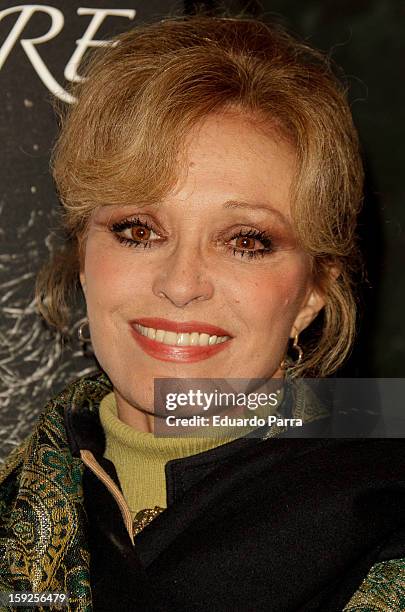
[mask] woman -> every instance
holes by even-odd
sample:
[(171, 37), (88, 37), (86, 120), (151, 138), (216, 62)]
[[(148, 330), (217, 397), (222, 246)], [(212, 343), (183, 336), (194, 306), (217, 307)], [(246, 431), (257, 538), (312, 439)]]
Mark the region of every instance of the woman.
[(101, 49), (75, 93), (78, 100), (65, 118), (52, 163), (63, 207), (68, 246), (38, 279), (40, 309), (48, 322), (62, 329), (67, 324), (71, 289), (80, 282), (86, 301), (91, 343), (102, 372), (76, 381), (47, 405), (32, 435), (8, 460), (2, 470), (1, 511), (1, 590), (69, 593), (68, 610), (204, 611), (397, 610), (405, 608), (405, 583), (403, 446), (401, 441), (310, 439), (323, 419), (310, 395), (298, 399), (286, 390), (276, 413), (303, 419), (303, 440), (289, 439), (288, 428), (263, 427), (260, 431), (224, 431), (221, 436), (155, 437), (154, 380), (171, 378), (292, 380), (298, 376), (328, 376), (344, 362), (356, 332), (352, 274), (359, 267), (354, 228), (361, 201), (362, 171), (357, 138), (343, 90), (324, 57), (278, 29), (253, 20), (195, 17), (167, 20), (122, 34), (112, 47)]

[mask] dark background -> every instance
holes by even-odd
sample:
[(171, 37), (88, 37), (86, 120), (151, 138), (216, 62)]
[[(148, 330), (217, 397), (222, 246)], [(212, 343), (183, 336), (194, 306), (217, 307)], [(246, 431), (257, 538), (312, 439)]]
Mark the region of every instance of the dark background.
[[(405, 377), (404, 297), (405, 289), (405, 215), (402, 160), (405, 138), (404, 110), (405, 106), (405, 2), (401, 0), (276, 0), (219, 3), (214, 2), (112, 1), (91, 0), (84, 5), (73, 0), (52, 0), (38, 5), (18, 37), (12, 35), (27, 12), (6, 12), (14, 7), (32, 6), (27, 3), (2, 0), (0, 4), (0, 125), (1, 135), (0, 252), (0, 458), (5, 457), (31, 429), (46, 400), (75, 378), (94, 368), (92, 359), (86, 358), (76, 337), (78, 324), (84, 313), (79, 310), (71, 332), (72, 341), (62, 343), (61, 338), (48, 330), (35, 312), (33, 291), (36, 273), (56, 243), (59, 207), (48, 169), (50, 151), (56, 135), (57, 126), (52, 107), (50, 88), (66, 86), (65, 67), (94, 16), (78, 14), (78, 8), (107, 9), (133, 11), (120, 16), (108, 14), (92, 38), (105, 39), (138, 23), (202, 8), (217, 15), (225, 8), (229, 14), (245, 13), (278, 21), (313, 45), (327, 51), (344, 70), (350, 87), (351, 106), (363, 147), (367, 173), (365, 206), (360, 221), (360, 234), (368, 268), (368, 281), (361, 286), (362, 315), (357, 347), (342, 373), (346, 376), (381, 377)], [(28, 55), (20, 41), (46, 36), (52, 26), (60, 32), (45, 42), (28, 45)], [(33, 67), (34, 61), (43, 63), (42, 67)]]

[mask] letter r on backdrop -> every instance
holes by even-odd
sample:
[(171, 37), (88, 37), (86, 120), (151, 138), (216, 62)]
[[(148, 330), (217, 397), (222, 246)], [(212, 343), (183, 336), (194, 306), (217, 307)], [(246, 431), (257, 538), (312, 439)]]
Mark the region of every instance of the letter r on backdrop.
[(59, 85), (50, 72), (37, 51), (35, 45), (49, 41), (59, 34), (63, 27), (64, 23), (64, 17), (62, 12), (58, 9), (50, 6), (42, 5), (22, 5), (8, 8), (0, 12), (0, 22), (5, 17), (14, 13), (21, 12), (18, 18), (2, 46), (0, 50), (0, 69), (2, 68), (11, 51), (20, 37), (27, 24), (35, 12), (42, 12), (48, 14), (51, 19), (51, 25), (48, 31), (44, 35), (30, 39), (21, 39), (20, 41), (23, 48), (32, 65), (45, 86), (55, 95), (69, 102), (73, 101), (72, 97)]

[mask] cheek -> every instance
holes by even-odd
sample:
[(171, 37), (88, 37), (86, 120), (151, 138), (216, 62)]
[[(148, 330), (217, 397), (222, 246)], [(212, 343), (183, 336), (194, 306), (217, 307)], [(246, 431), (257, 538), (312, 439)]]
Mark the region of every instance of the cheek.
[(91, 252), (86, 254), (85, 265), (86, 289), (86, 299), (88, 307), (108, 305), (110, 302), (114, 302), (119, 293), (120, 277), (119, 271), (114, 263), (111, 259), (100, 254), (100, 257), (93, 257)]
[(296, 266), (286, 266), (256, 274), (245, 283), (235, 282), (234, 287), (234, 303), (254, 312), (256, 320), (274, 316), (277, 312), (282, 316), (286, 316), (286, 310), (296, 312), (300, 307), (305, 295), (307, 288), (308, 276), (306, 267), (299, 262)]
[(88, 306), (96, 305), (114, 309), (129, 301), (133, 301), (145, 290), (148, 280), (147, 266), (134, 266), (133, 254), (125, 251), (120, 252), (114, 249), (102, 248), (90, 240), (87, 246), (85, 259), (86, 299)]

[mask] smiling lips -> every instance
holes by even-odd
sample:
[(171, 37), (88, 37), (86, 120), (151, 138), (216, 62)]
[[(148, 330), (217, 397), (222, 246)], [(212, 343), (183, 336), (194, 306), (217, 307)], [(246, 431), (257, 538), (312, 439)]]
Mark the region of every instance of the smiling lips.
[(163, 361), (172, 361), (190, 363), (209, 358), (227, 347), (232, 337), (229, 333), (219, 327), (196, 321), (179, 323), (159, 318), (141, 318), (130, 322), (131, 333), (138, 344), (148, 355)]

